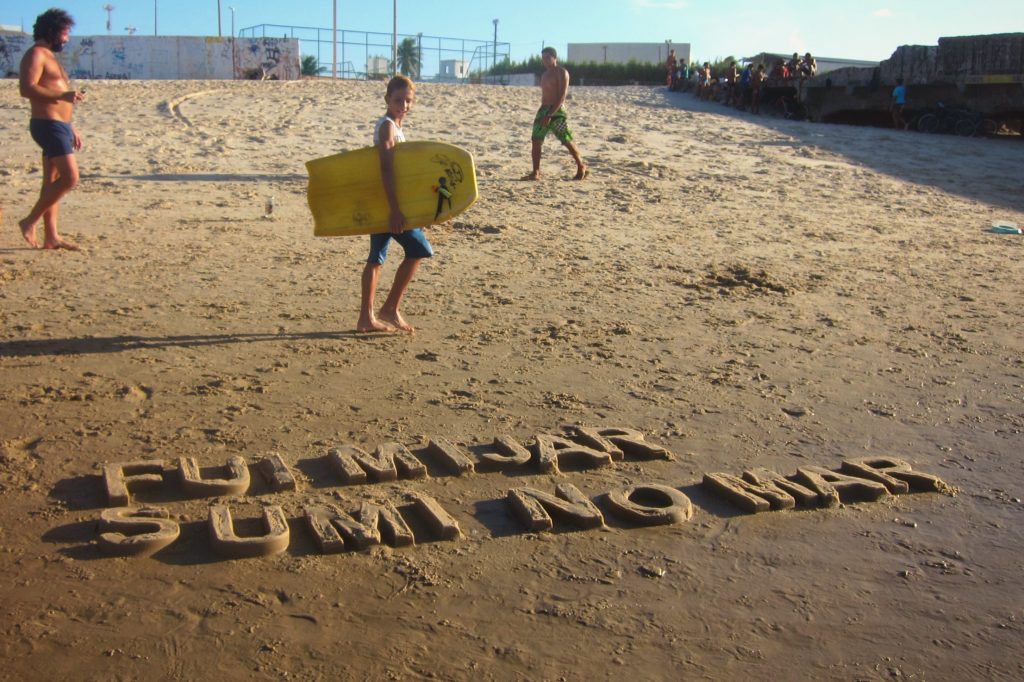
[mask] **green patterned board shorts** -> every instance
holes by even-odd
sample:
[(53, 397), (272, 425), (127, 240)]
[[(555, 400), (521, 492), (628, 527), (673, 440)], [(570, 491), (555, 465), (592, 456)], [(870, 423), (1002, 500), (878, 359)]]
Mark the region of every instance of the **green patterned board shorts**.
[(549, 133), (553, 133), (557, 140), (564, 143), (571, 142), (573, 138), (572, 133), (567, 124), (567, 115), (564, 107), (559, 109), (551, 118), (546, 125), (542, 124), (543, 119), (548, 115), (549, 107), (542, 105), (536, 114), (533, 127), (532, 138), (536, 140), (543, 140)]

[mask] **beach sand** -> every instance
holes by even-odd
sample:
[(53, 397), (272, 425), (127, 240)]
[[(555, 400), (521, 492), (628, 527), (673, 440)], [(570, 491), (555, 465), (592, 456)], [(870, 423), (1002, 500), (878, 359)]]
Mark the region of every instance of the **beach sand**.
[[(1021, 354), (1022, 237), (987, 233), (992, 220), (1024, 221), (1020, 140), (965, 139), (754, 117), (656, 88), (572, 88), (569, 120), (592, 176), (573, 183), (571, 158), (549, 138), (540, 183), (524, 182), (537, 89), (424, 84), (405, 129), (409, 139), (435, 139), (467, 147), (476, 157), (481, 200), (451, 223), (428, 230), (437, 256), (421, 268), (402, 307), (416, 334), (355, 335), (365, 238), (315, 239), (305, 197), (305, 160), (369, 144), (373, 122), (383, 111), (383, 83), (93, 82), (75, 120), (85, 139), (79, 187), (62, 203), (61, 232), (84, 247), (81, 253), (30, 251), (16, 228), (39, 192), (40, 164), (16, 81), (0, 81), (0, 260), (0, 618), (3, 679), (741, 679), (1019, 679), (1024, 676), (1022, 564), (1024, 365)], [(526, 467), (455, 476), (430, 463), (429, 478), (343, 486), (325, 461), (332, 447), (401, 443), (419, 455), (428, 438), (445, 438), (474, 452), (500, 434), (529, 444), (568, 425), (634, 428), (672, 453), (671, 460), (628, 457), (609, 466), (564, 466), (560, 475)], [(838, 469), (847, 458), (896, 456), (958, 488), (959, 494), (914, 493), (825, 509), (746, 514), (700, 486), (703, 474), (766, 468), (788, 475), (807, 465)], [(412, 522), (418, 544), (321, 555), (302, 519), (305, 504), (329, 502), (351, 512), (366, 500), (407, 507), (409, 493), (429, 494), (459, 523), (462, 538), (442, 541)], [(108, 506), (101, 466), (140, 459), (166, 462), (166, 489), (136, 494), (137, 501), (164, 506), (180, 525), (180, 539), (151, 557), (109, 557), (96, 544), (99, 515)], [(212, 471), (236, 455), (252, 462), (277, 451), (299, 481), (295, 492), (273, 492), (261, 481), (237, 499), (184, 498), (172, 470), (182, 456)], [(211, 505), (227, 503), (247, 535), (265, 504), (281, 505), (292, 531), (289, 548), (274, 556), (229, 561), (213, 552), (206, 521)], [(526, 486), (550, 493), (568, 482), (597, 503), (606, 527), (584, 531), (557, 520), (553, 532), (530, 532), (511, 514), (507, 491)], [(604, 493), (642, 482), (676, 487), (694, 502), (692, 520), (646, 529), (608, 515)], [(381, 281), (389, 284), (399, 258), (393, 252)]]

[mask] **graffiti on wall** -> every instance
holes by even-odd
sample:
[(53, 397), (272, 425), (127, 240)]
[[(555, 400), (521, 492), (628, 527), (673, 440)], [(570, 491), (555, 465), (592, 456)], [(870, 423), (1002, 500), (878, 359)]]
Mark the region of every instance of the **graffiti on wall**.
[(0, 77), (14, 77), (18, 75), (20, 61), (23, 54), (33, 43), (30, 36), (26, 34), (10, 33), (0, 33)]
[[(60, 58), (70, 76), (77, 79), (129, 79), (133, 80), (253, 78), (283, 80), (294, 80), (300, 77), (300, 53), (298, 40), (267, 38), (241, 39), (206, 37), (87, 36), (71, 38)], [(21, 55), (31, 43), (27, 43), (14, 57), (14, 72)]]

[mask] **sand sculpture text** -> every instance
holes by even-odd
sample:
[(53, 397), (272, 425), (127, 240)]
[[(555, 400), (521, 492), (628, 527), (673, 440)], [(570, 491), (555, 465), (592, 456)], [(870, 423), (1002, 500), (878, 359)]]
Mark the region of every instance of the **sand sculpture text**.
[[(372, 454), (350, 444), (329, 449), (323, 456), (342, 485), (428, 478), (426, 461), (438, 465), (457, 477), (489, 469), (529, 468), (538, 473), (560, 473), (560, 464), (581, 469), (609, 466), (624, 459), (673, 459), (668, 450), (646, 441), (643, 433), (630, 429), (577, 427), (562, 435), (538, 434), (531, 449), (510, 437), (496, 437), (490, 445), (471, 451), (442, 438), (431, 439), (418, 457), (401, 443), (380, 444)], [(846, 502), (870, 501), (914, 491), (952, 492), (952, 488), (936, 476), (915, 470), (906, 461), (891, 457), (870, 457), (844, 461), (839, 472), (816, 466), (801, 467), (788, 477), (766, 469), (749, 469), (740, 475), (713, 473), (703, 475), (702, 488), (749, 513), (802, 508), (830, 508)], [(242, 457), (234, 456), (211, 477), (194, 458), (182, 457), (170, 469), (165, 461), (153, 460), (108, 464), (102, 468), (109, 507), (100, 514), (98, 545), (116, 555), (148, 556), (173, 543), (179, 536), (179, 525), (162, 506), (132, 506), (131, 493), (156, 488), (194, 498), (244, 496), (250, 488), (250, 467)], [(323, 553), (363, 549), (384, 542), (396, 547), (415, 544), (416, 537), (399, 508), (389, 501), (378, 503), (362, 501), (358, 509), (347, 511), (333, 503), (306, 503), (303, 508), (304, 525)], [(526, 529), (537, 532), (554, 528), (554, 518), (582, 529), (605, 526), (603, 510), (571, 483), (560, 483), (552, 493), (528, 487), (513, 488), (506, 493), (509, 507)], [(262, 508), (262, 534), (237, 534), (229, 504), (220, 501), (209, 508), (208, 526), (212, 548), (225, 558), (267, 556), (285, 551), (291, 542), (289, 521), (281, 505), (267, 504)], [(693, 516), (693, 503), (680, 489), (657, 483), (644, 483), (610, 491), (600, 497), (606, 512), (631, 525), (644, 526), (684, 523)], [(405, 509), (436, 539), (456, 540), (462, 536), (458, 522), (433, 498), (421, 492), (409, 492)], [(272, 453), (260, 458), (252, 467), (273, 494), (298, 490), (298, 482), (281, 455)]]

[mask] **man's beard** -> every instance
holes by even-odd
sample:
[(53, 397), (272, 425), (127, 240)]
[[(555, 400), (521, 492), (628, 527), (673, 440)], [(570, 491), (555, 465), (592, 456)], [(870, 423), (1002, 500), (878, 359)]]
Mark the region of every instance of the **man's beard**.
[(53, 53), (58, 53), (62, 51), (64, 47), (64, 43), (57, 41), (50, 43), (50, 48)]

